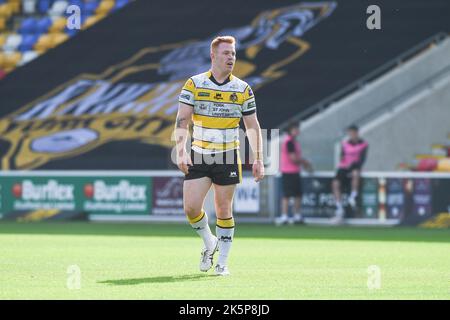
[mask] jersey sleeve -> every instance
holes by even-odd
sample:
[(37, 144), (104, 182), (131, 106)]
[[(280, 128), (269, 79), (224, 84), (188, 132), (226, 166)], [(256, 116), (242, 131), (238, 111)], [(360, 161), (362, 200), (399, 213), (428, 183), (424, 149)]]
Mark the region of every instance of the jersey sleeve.
[(191, 78), (186, 81), (186, 82), (183, 87), (179, 96), (179, 102), (184, 103), (191, 106), (194, 106), (195, 96), (195, 85), (192, 79)]
[(254, 95), (252, 89), (248, 86), (247, 86), (244, 92), (244, 101), (242, 107), (242, 113), (245, 117), (245, 115), (250, 115), (256, 112), (256, 103)]

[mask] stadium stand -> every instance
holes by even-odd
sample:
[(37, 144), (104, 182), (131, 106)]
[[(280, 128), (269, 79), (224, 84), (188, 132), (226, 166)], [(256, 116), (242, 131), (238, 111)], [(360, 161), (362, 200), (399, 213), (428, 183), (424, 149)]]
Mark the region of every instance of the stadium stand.
[(59, 45), (75, 35), (80, 30), (67, 28), (66, 23), (68, 14), (66, 10), (70, 5), (77, 5), (81, 10), (82, 29), (88, 28), (104, 18), (109, 14), (125, 6), (130, 0), (8, 0), (0, 0), (0, 80), (13, 70), (28, 63), (47, 51)]
[(431, 152), (428, 154), (420, 154), (416, 155), (415, 159), (409, 163), (400, 163), (398, 168), (402, 170), (407, 170), (425, 172), (450, 172), (450, 145), (436, 144), (431, 146)]

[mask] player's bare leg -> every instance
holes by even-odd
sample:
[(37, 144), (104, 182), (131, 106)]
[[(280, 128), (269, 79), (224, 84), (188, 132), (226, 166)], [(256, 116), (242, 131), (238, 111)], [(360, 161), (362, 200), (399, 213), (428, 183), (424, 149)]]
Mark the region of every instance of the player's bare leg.
[(234, 219), (232, 215), (232, 202), (236, 185), (230, 185), (224, 186), (213, 184), (215, 205), (217, 219), (216, 234), (219, 241), (219, 255), (215, 271), (219, 275), (229, 275), (227, 264), (227, 260), (234, 236)]
[(208, 222), (208, 215), (203, 211), (203, 206), (206, 195), (210, 188), (212, 183), (210, 178), (206, 177), (190, 180), (184, 180), (183, 191), (183, 195), (184, 209), (190, 224), (202, 238), (204, 243), (204, 248), (201, 253), (200, 270), (204, 272), (208, 271), (213, 266), (213, 254), (217, 251), (218, 241), (216, 237), (211, 232)]

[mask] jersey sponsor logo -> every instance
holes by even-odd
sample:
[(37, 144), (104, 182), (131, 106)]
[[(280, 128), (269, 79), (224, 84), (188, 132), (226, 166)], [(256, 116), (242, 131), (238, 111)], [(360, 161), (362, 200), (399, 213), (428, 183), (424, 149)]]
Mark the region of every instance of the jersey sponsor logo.
[(210, 93), (206, 92), (200, 92), (199, 91), (198, 96), (203, 97), (210, 97)]
[[(37, 168), (55, 160), (77, 157), (96, 149), (110, 141), (130, 141), (172, 147), (171, 135), (177, 111), (180, 91), (187, 79), (197, 73), (210, 69), (210, 54), (209, 49), (211, 37), (216, 34), (228, 34), (236, 37), (238, 62), (234, 73), (256, 90), (286, 75), (289, 63), (301, 57), (311, 46), (300, 37), (332, 14), (338, 4), (333, 1), (318, 2), (304, 2), (258, 13), (253, 20), (242, 26), (212, 31), (211, 36), (201, 40), (166, 44), (155, 47), (145, 47), (126, 59), (110, 66), (98, 74), (84, 72), (0, 119), (0, 133), (2, 140), (1, 170), (23, 170)], [(190, 78), (187, 83), (191, 88), (194, 84)], [(201, 86), (212, 87), (205, 81)], [(274, 57), (262, 60), (262, 56)], [(150, 82), (141, 82), (144, 77)]]
[(187, 100), (190, 100), (191, 98), (191, 96), (187, 94), (180, 94), (180, 98)]
[(221, 93), (217, 93), (214, 95), (214, 99), (219, 100), (223, 100), (222, 94)]

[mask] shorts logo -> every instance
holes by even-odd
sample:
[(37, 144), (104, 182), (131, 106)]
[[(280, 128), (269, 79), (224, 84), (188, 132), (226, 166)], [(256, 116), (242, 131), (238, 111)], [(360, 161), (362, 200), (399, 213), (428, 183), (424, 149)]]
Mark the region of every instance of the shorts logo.
[(226, 242), (232, 242), (232, 237), (230, 236), (221, 236), (219, 239), (219, 241)]
[(234, 171), (230, 172), (230, 173), (229, 177), (232, 178), (237, 177), (237, 173)]

